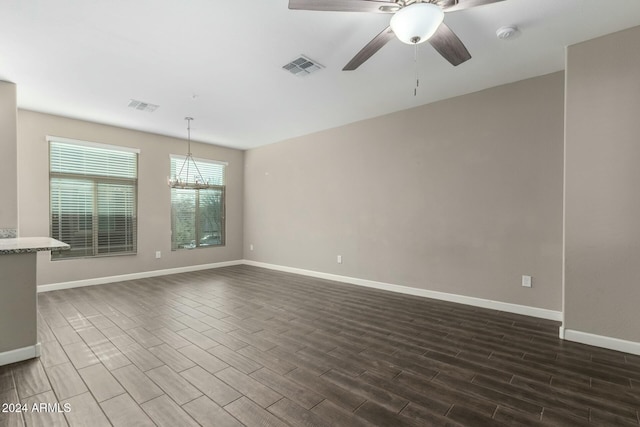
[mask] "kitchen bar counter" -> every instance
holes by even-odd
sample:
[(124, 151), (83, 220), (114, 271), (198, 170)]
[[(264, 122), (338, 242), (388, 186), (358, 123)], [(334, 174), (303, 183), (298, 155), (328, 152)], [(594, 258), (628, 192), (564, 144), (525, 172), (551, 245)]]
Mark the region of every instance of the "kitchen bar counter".
[(36, 275), (37, 251), (63, 250), (69, 249), (69, 245), (48, 237), (19, 237), (17, 238), (0, 238), (0, 366), (40, 356), (40, 347), (37, 334), (37, 284)]
[(18, 238), (6, 238), (0, 239), (0, 255), (23, 253), (28, 253), (40, 251), (61, 250), (69, 249), (69, 245), (55, 239), (47, 237), (22, 237)]

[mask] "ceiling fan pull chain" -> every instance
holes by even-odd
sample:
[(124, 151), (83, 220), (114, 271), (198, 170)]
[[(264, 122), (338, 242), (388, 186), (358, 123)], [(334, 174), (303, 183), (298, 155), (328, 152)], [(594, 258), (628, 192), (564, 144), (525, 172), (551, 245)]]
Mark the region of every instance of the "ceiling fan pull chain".
[(419, 76), (418, 55), (418, 45), (416, 42), (414, 45), (414, 55), (415, 69), (416, 81), (416, 85), (414, 89), (414, 96), (417, 96), (417, 90), (419, 86)]

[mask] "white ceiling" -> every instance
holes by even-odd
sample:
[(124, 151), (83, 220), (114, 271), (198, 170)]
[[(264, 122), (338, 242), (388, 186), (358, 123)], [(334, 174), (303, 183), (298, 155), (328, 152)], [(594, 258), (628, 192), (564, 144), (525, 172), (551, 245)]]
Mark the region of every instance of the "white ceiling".
[[(18, 107), (177, 137), (186, 138), (185, 116), (193, 116), (192, 138), (199, 141), (246, 149), (514, 81), (564, 69), (565, 46), (640, 24), (640, 0), (510, 0), (445, 15), (445, 21), (465, 44), (474, 58), (455, 68), (425, 43), (419, 48), (420, 89), (414, 98), (415, 72), (413, 48), (394, 39), (357, 70), (346, 72), (340, 70), (365, 44), (387, 26), (391, 15), (381, 14), (299, 11), (287, 9), (288, 0), (1, 0), (0, 5), (0, 80), (12, 81), (18, 85)], [(327, 68), (301, 79), (284, 71), (281, 67), (303, 53)], [(522, 30), (517, 38), (506, 41), (495, 38), (496, 28), (515, 24)], [(130, 98), (161, 105), (154, 113), (138, 111), (127, 107)]]

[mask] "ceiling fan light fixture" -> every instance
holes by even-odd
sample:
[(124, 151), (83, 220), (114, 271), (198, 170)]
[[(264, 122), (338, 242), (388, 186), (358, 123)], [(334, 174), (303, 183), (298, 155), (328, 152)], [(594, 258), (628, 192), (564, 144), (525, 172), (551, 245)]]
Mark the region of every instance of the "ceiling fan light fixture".
[(444, 17), (444, 12), (438, 5), (430, 3), (414, 3), (401, 9), (392, 16), (390, 23), (391, 28), (399, 40), (407, 44), (416, 44), (425, 42), (434, 34), (443, 21)]

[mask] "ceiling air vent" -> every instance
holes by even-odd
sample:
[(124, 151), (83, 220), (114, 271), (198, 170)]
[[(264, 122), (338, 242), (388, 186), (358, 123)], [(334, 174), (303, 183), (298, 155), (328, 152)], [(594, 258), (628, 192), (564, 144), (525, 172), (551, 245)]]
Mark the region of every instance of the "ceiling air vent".
[(283, 69), (288, 71), (292, 74), (299, 76), (305, 76), (321, 69), (325, 67), (322, 65), (302, 55), (301, 56), (287, 64), (282, 67)]
[(128, 105), (128, 107), (133, 108), (137, 110), (149, 112), (153, 112), (160, 106), (153, 104), (147, 103), (140, 101), (132, 99), (131, 99)]

